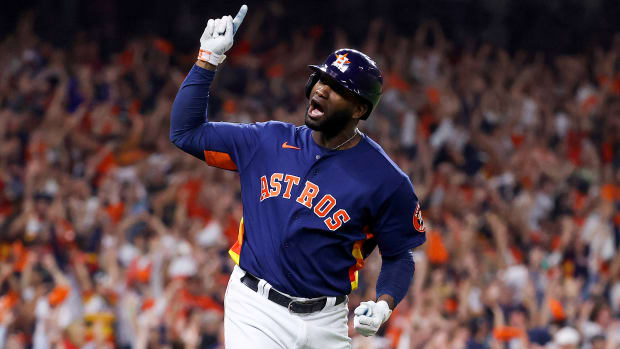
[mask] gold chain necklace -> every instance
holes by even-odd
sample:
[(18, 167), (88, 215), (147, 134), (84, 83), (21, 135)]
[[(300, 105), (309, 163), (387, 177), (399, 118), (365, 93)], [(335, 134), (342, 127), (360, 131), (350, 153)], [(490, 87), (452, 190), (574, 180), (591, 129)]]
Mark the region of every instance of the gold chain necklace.
[(356, 127), (354, 131), (354, 134), (348, 139), (344, 142), (337, 146), (333, 148), (330, 149), (332, 150), (336, 150), (349, 142), (357, 135), (360, 133), (359, 129)]

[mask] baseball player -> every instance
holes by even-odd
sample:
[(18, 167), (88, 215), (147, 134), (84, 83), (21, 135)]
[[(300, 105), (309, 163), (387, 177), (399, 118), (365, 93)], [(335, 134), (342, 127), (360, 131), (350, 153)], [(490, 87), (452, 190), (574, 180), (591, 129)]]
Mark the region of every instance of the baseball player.
[(411, 181), (373, 140), (358, 130), (358, 121), (367, 119), (378, 103), (382, 92), (382, 76), (375, 62), (363, 53), (350, 49), (340, 49), (331, 54), (323, 64), (309, 66), (312, 71), (305, 92), (309, 100), (304, 127), (275, 121), (246, 124), (209, 121), (206, 115), (210, 86), (218, 67), (233, 44), (233, 37), (248, 10), (244, 4), (234, 19), (230, 16), (209, 20), (200, 40), (201, 46), (197, 60), (179, 89), (172, 108), (170, 138), (177, 147), (212, 166), (239, 172), (242, 189), (243, 217), (240, 225), (238, 240), (229, 252), (236, 264), (231, 276), (225, 297), (225, 339), (227, 348), (350, 348), (351, 340), (348, 336), (348, 294), (358, 286), (358, 272), (373, 249), (378, 246), (381, 254), (382, 265), (376, 288), (377, 299), (363, 302), (354, 310), (354, 329), (364, 336), (374, 335), (406, 293), (413, 277), (414, 265), (411, 250), (425, 242), (424, 228), (418, 203)]

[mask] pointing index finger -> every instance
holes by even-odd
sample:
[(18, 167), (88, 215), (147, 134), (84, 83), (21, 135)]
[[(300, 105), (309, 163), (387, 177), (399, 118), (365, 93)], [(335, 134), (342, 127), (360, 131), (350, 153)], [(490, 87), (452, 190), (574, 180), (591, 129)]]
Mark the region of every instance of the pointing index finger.
[(243, 4), (237, 14), (233, 20), (233, 36), (237, 31), (239, 27), (243, 21), (248, 9), (247, 5)]

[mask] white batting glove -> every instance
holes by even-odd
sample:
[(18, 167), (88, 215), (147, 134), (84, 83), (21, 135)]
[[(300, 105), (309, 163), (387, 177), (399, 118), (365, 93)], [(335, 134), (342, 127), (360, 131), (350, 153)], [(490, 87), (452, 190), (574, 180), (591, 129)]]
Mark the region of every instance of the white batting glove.
[(198, 59), (207, 62), (216, 66), (223, 62), (226, 57), (224, 53), (228, 51), (233, 46), (233, 37), (243, 20), (246, 14), (248, 9), (247, 5), (243, 5), (233, 20), (232, 16), (226, 16), (216, 19), (209, 19), (205, 29), (200, 40), (201, 45), (198, 57)]
[(363, 336), (370, 336), (375, 335), (381, 325), (387, 321), (392, 313), (386, 301), (383, 300), (376, 303), (373, 301), (362, 302), (354, 311), (354, 329)]

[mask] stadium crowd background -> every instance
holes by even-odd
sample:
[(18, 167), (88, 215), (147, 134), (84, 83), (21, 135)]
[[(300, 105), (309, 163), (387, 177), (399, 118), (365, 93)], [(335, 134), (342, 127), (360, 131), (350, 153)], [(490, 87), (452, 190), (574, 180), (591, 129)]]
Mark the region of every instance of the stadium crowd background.
[[(385, 76), (385, 91), (379, 107), (361, 129), (379, 142), (411, 178), (422, 203), (428, 242), (415, 253), (416, 274), (410, 291), (378, 337), (362, 338), (351, 331), (355, 348), (619, 348), (620, 338), (620, 48), (618, 4), (613, 1), (504, 1), (369, 2), (339, 1), (329, 5), (249, 2), (250, 12), (214, 84), (209, 110), (211, 119), (244, 122), (278, 120), (301, 124), (307, 103), (303, 94), (309, 64), (321, 62), (333, 48), (354, 46), (376, 59)], [(212, 169), (180, 151), (168, 142), (169, 114), (174, 95), (195, 57), (206, 18), (236, 11), (238, 4), (154, 1), (147, 9), (130, 2), (12, 2), (0, 16), (0, 329), (0, 348), (223, 348), (223, 298), (232, 262), (226, 252), (236, 237), (242, 210), (236, 173)], [(361, 271), (361, 287), (350, 296), (349, 309), (372, 297), (381, 259), (375, 251)]]

